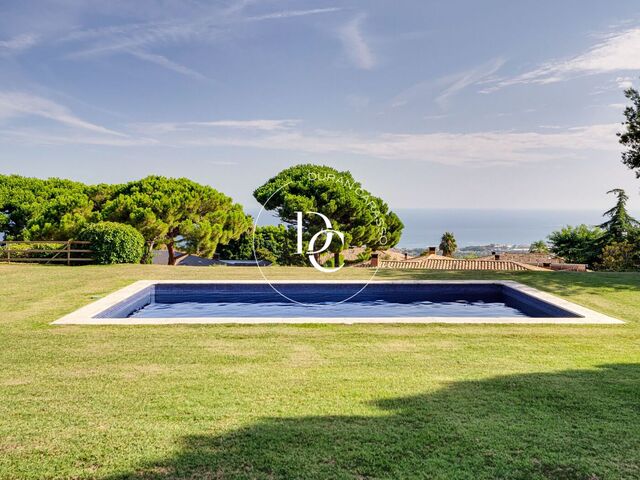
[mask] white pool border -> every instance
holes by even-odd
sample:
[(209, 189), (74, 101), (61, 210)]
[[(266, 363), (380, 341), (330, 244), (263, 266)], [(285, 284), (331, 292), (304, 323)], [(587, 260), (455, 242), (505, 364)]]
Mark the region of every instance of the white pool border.
[[(335, 317), (331, 318), (317, 317), (228, 317), (206, 318), (199, 317), (179, 318), (97, 318), (98, 314), (155, 284), (264, 284), (268, 282), (249, 280), (145, 280), (136, 282), (116, 291), (53, 322), (52, 325), (150, 325), (183, 324), (424, 324), (428, 323), (451, 324), (565, 324), (569, 325), (602, 324), (624, 324), (625, 322), (514, 281), (496, 280), (429, 280), (375, 281), (374, 284), (449, 284), (454, 285), (477, 284), (497, 284), (507, 286), (542, 301), (580, 316), (571, 318), (551, 317), (544, 318), (520, 317)], [(363, 283), (357, 280), (337, 281), (282, 280), (270, 282), (277, 284), (326, 284)]]

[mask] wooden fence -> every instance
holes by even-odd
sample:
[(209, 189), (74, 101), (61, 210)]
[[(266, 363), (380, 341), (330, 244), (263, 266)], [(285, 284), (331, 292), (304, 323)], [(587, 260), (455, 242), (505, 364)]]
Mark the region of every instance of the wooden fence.
[(81, 263), (91, 263), (94, 259), (89, 255), (94, 252), (90, 249), (90, 242), (70, 240), (66, 241), (12, 241), (0, 240), (0, 262), (11, 263), (19, 263), (26, 262), (47, 264), (60, 263), (65, 263), (69, 266)]

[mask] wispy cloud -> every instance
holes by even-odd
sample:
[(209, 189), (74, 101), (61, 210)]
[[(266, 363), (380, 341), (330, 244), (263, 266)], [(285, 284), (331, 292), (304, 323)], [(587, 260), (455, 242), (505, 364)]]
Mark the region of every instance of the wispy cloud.
[(335, 6), (330, 8), (322, 8), (303, 10), (288, 10), (259, 15), (246, 17), (245, 20), (250, 21), (258, 21), (276, 19), (281, 19), (313, 15), (337, 12), (343, 9)]
[(101, 28), (76, 31), (61, 39), (62, 42), (76, 44), (81, 47), (65, 56), (71, 59), (83, 59), (120, 54), (126, 54), (180, 74), (197, 79), (205, 79), (204, 75), (191, 68), (170, 59), (164, 55), (152, 52), (151, 48), (169, 45), (185, 44), (196, 39), (202, 39), (215, 36), (216, 30), (212, 25), (202, 20), (176, 22), (154, 22), (105, 27)]
[(38, 43), (39, 36), (34, 34), (22, 34), (15, 37), (11, 38), (7, 40), (0, 40), (0, 55), (9, 55), (18, 53), (26, 50), (32, 47)]
[(157, 134), (173, 132), (181, 132), (215, 128), (231, 129), (250, 130), (269, 132), (290, 129), (296, 125), (301, 121), (294, 119), (254, 119), (250, 120), (227, 120), (205, 121), (173, 122), (147, 123), (138, 123), (130, 125), (135, 131), (153, 135)]
[(204, 75), (190, 68), (173, 61), (162, 55), (138, 50), (130, 50), (129, 53), (135, 57), (140, 59), (160, 66), (172, 71), (197, 79), (202, 80), (206, 78)]
[(200, 17), (184, 18), (174, 20), (118, 25), (75, 31), (62, 38), (61, 42), (79, 46), (65, 58), (78, 59), (86, 59), (101, 56), (124, 54), (132, 55), (140, 60), (154, 64), (180, 74), (197, 79), (205, 79), (203, 74), (158, 52), (162, 47), (213, 42), (231, 34), (237, 25), (247, 22), (276, 21), (285, 19), (338, 12), (343, 9), (337, 7), (300, 10), (281, 10), (258, 15), (244, 15), (243, 10), (252, 2), (241, 2), (232, 8), (221, 9)]
[(75, 145), (88, 145), (106, 147), (140, 147), (157, 146), (161, 145), (157, 140), (149, 138), (137, 137), (106, 135), (78, 130), (62, 133), (54, 133), (49, 129), (45, 130), (36, 128), (11, 128), (9, 129), (0, 129), (0, 135), (1, 143), (10, 143), (33, 146), (34, 145), (54, 146)]
[(451, 83), (440, 93), (436, 99), (436, 103), (442, 107), (446, 106), (447, 102), (458, 93), (468, 87), (479, 83), (485, 81), (490, 78), (505, 64), (505, 60), (501, 58), (496, 58), (482, 65), (450, 77)]
[(487, 62), (467, 70), (443, 77), (438, 79), (419, 82), (407, 88), (395, 96), (391, 101), (391, 108), (397, 108), (402, 107), (410, 103), (427, 97), (431, 100), (435, 98), (435, 103), (441, 108), (445, 108), (450, 100), (456, 95), (465, 89), (473, 85), (480, 84), (490, 80), (495, 74), (504, 64), (505, 60), (501, 58), (496, 58)]
[(640, 70), (640, 28), (635, 27), (600, 37), (599, 41), (584, 52), (571, 58), (550, 61), (530, 71), (512, 78), (501, 79), (492, 86), (486, 88), (484, 92), (491, 92), (504, 87), (519, 84), (546, 84), (558, 82), (579, 76), (615, 72)]
[(194, 147), (230, 146), (246, 148), (277, 150), (326, 155), (356, 155), (393, 161), (412, 161), (431, 162), (456, 166), (478, 166), (515, 165), (524, 163), (556, 161), (580, 158), (590, 152), (618, 152), (618, 146), (614, 136), (619, 126), (612, 124), (605, 124), (567, 128), (550, 132), (517, 132), (493, 131), (462, 133), (439, 133), (417, 134), (388, 133), (379, 135), (349, 134), (333, 131), (317, 131), (308, 133), (296, 130), (263, 135), (239, 136), (216, 136), (186, 137), (170, 140), (175, 145)]
[(632, 77), (626, 76), (624, 77), (620, 77), (616, 78), (616, 83), (619, 88), (623, 89), (627, 89), (632, 87), (633, 85), (633, 81)]
[[(53, 145), (86, 144), (119, 147), (207, 148), (226, 147), (259, 150), (268, 150), (324, 156), (355, 156), (388, 160), (392, 162), (410, 161), (436, 163), (453, 166), (473, 167), (506, 166), (537, 162), (556, 162), (571, 159), (580, 159), (595, 152), (616, 153), (620, 151), (614, 135), (620, 127), (616, 124), (602, 124), (572, 127), (541, 128), (536, 131), (482, 131), (463, 133), (442, 132), (428, 133), (355, 133), (327, 130), (307, 130), (295, 120), (219, 120), (210, 122), (189, 122), (138, 124), (130, 125), (126, 137), (105, 135), (83, 125), (75, 130), (72, 135), (56, 135), (48, 131), (12, 129), (0, 132), (6, 140)], [(90, 130), (83, 134), (81, 129)]]
[(0, 92), (0, 119), (10, 119), (14, 117), (27, 116), (34, 116), (51, 120), (58, 123), (71, 127), (96, 133), (118, 136), (126, 136), (123, 134), (84, 120), (73, 114), (69, 109), (64, 106), (47, 99), (27, 93), (21, 92)]
[(348, 57), (353, 63), (357, 67), (361, 69), (369, 70), (375, 67), (377, 63), (376, 59), (368, 44), (362, 31), (362, 26), (365, 16), (359, 15), (344, 25), (339, 31), (339, 36), (342, 42), (344, 50)]

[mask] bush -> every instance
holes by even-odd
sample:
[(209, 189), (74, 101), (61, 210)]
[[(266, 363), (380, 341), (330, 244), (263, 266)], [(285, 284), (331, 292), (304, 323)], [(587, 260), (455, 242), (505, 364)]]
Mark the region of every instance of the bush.
[(637, 257), (638, 253), (634, 244), (628, 241), (622, 242), (613, 242), (604, 247), (602, 255), (602, 262), (598, 265), (598, 269), (610, 271), (632, 271), (638, 269)]
[[(323, 267), (328, 268), (334, 268), (335, 266), (335, 258), (332, 253), (332, 255), (323, 265)], [(342, 254), (340, 254), (339, 257), (339, 264), (340, 266), (344, 266), (344, 258)]]
[(80, 234), (78, 239), (91, 242), (91, 247), (94, 252), (93, 256), (96, 262), (100, 264), (140, 263), (144, 253), (145, 247), (145, 241), (141, 234), (134, 228), (128, 225), (112, 222), (101, 222), (87, 225)]
[(558, 231), (553, 232), (548, 236), (551, 247), (551, 251), (555, 254), (563, 258), (569, 263), (574, 263), (587, 264), (592, 266), (596, 263), (601, 252), (602, 239), (604, 232), (597, 227), (593, 228), (586, 225), (580, 225), (575, 227), (567, 226)]
[(352, 262), (346, 262), (348, 263), (352, 263), (356, 264), (360, 263), (365, 262), (371, 259), (371, 256), (372, 252), (370, 248), (367, 248), (357, 256), (356, 260)]

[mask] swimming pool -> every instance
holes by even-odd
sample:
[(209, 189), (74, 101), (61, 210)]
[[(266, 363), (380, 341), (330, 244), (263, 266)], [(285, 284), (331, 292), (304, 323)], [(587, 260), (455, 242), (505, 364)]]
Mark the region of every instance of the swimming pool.
[(518, 283), (509, 281), (376, 281), (368, 284), (358, 281), (282, 281), (269, 283), (257, 281), (141, 281), (129, 286), (57, 320), (54, 324), (155, 324), (178, 323), (527, 323), (623, 323), (617, 320)]

